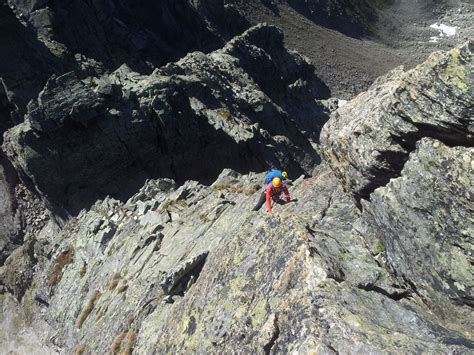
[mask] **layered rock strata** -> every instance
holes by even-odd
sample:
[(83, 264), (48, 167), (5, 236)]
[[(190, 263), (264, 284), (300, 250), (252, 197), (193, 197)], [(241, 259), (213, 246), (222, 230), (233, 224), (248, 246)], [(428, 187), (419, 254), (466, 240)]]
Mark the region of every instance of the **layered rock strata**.
[(435, 52), (426, 62), (407, 72), (403, 72), (402, 68), (398, 68), (376, 81), (368, 91), (361, 94), (347, 105), (337, 111), (322, 131), (321, 140), (326, 157), (347, 191), (353, 194), (356, 199), (367, 198), (375, 189), (388, 183), (390, 179), (398, 176), (410, 153), (421, 138), (430, 137), (441, 141), (450, 146), (474, 146), (474, 112), (472, 48), (472, 41), (449, 52)]
[[(258, 198), (262, 175), (242, 175), (230, 170), (225, 171), (210, 188), (191, 181), (178, 188), (169, 180), (149, 180), (140, 192), (124, 203), (109, 198), (98, 202), (88, 211), (83, 212), (50, 240), (40, 237), (33, 247), (39, 269), (23, 298), (22, 305), (38, 316), (37, 321), (43, 325), (39, 336), (53, 341), (49, 345), (67, 352), (78, 350), (91, 353), (132, 349), (136, 352), (170, 351), (223, 352), (234, 350), (270, 352), (307, 351), (359, 351), (363, 352), (402, 351), (462, 352), (473, 345), (466, 328), (453, 330), (431, 311), (410, 288), (398, 281), (371, 254), (353, 226), (359, 217), (358, 210), (338, 185), (327, 165), (319, 167), (317, 177), (293, 182), (289, 191), (300, 200), (285, 206), (276, 206), (273, 215), (249, 211)], [(22, 291), (6, 281), (6, 288)], [(29, 256), (23, 253), (21, 257), (13, 260), (23, 260)], [(7, 273), (11, 261), (3, 269)]]
[(328, 97), (328, 90), (314, 74), (314, 68), (302, 57), (285, 49), (281, 32), (272, 26), (259, 25), (232, 40), (222, 49), (208, 55), (198, 52), (190, 54), (178, 62), (158, 69), (148, 76), (142, 76), (123, 66), (110, 75), (82, 80), (73, 73), (51, 78), (37, 99), (29, 104), (25, 122), (6, 132), (3, 148), (19, 172), (30, 178), (35, 187), (52, 205), (72, 214), (108, 194), (122, 198), (129, 196), (149, 177), (171, 177), (180, 182), (191, 177), (202, 182), (211, 182), (226, 165), (242, 172), (263, 170), (269, 164), (282, 165), (295, 174), (310, 173), (315, 164), (320, 161), (314, 145), (327, 116), (323, 109), (315, 100)]
[(378, 189), (370, 196), (370, 201), (362, 203), (364, 212), (361, 233), (369, 245), (383, 247), (386, 253), (388, 265), (401, 282), (406, 282), (433, 311), (445, 320), (447, 325), (454, 329), (468, 329), (474, 326), (472, 316), (474, 280), (473, 276), (474, 230), (474, 147), (450, 147), (436, 140), (423, 137), (405, 165), (399, 178), (393, 179), (385, 186)]
[[(313, 172), (313, 177), (288, 182), (294, 202), (275, 206), (273, 214), (250, 211), (261, 192), (264, 175), (225, 169), (209, 187), (193, 180), (182, 183), (168, 178), (148, 179), (141, 189), (124, 202), (108, 197), (83, 210), (61, 229), (48, 219), (0, 267), (0, 304), (21, 306), (22, 322), (8, 322), (8, 310), (2, 309), (1, 320), (14, 334), (21, 334), (14, 324), (27, 325), (36, 332), (30, 339), (61, 352), (95, 353), (202, 352), (265, 352), (380, 353), (387, 352), (470, 353), (474, 348), (472, 300), (473, 205), (472, 76), (471, 43), (449, 52), (434, 54), (426, 63), (409, 72), (395, 71), (336, 112), (324, 128), (320, 149), (326, 159)], [(27, 121), (7, 132), (4, 147), (17, 168), (52, 203), (63, 203), (68, 212), (106, 191), (98, 189), (115, 181), (120, 188), (126, 188), (119, 176), (130, 178), (139, 166), (154, 170), (156, 161), (177, 162), (173, 169), (186, 169), (204, 180), (212, 180), (198, 171), (217, 171), (234, 158), (256, 169), (272, 162), (288, 166), (293, 179), (319, 161), (314, 148), (321, 121), (309, 120), (305, 113), (318, 117), (319, 108), (308, 105), (323, 88), (304, 59), (281, 49), (281, 34), (270, 26), (259, 26), (236, 38), (221, 50), (207, 55), (196, 52), (145, 77), (123, 67), (111, 75), (84, 81), (73, 74), (52, 78), (38, 99), (29, 106)], [(179, 138), (201, 153), (217, 142), (227, 150), (214, 153), (216, 167), (174, 145)], [(94, 196), (84, 198), (76, 174), (80, 165)], [(252, 70), (258, 62), (262, 70)]]
[(322, 151), (347, 192), (360, 202), (363, 217), (355, 225), (374, 255), (383, 251), (386, 256), (387, 266), (400, 282), (406, 285), (436, 314), (445, 321), (445, 327), (462, 332), (472, 327), (473, 274), (472, 263), (474, 229), (473, 210), (474, 126), (472, 76), (472, 42), (445, 53), (435, 53), (425, 63), (406, 73), (399, 69), (378, 80), (369, 91), (360, 95), (335, 113), (322, 132)]

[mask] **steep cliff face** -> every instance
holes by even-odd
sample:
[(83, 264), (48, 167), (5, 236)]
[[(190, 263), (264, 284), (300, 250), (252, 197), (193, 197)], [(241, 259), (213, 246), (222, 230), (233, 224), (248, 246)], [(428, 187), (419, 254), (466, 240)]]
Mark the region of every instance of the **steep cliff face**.
[[(273, 214), (250, 211), (260, 194), (263, 174), (241, 174), (227, 168), (210, 187), (191, 180), (180, 186), (170, 179), (148, 180), (140, 191), (124, 203), (109, 197), (82, 211), (61, 230), (51, 222), (7, 259), (0, 271), (0, 284), (21, 302), (21, 309), (29, 316), (39, 342), (63, 352), (226, 352), (359, 352), (364, 353), (397, 352), (466, 353), (474, 348), (472, 303), (473, 187), (474, 149), (465, 130), (472, 126), (471, 101), (463, 92), (473, 90), (470, 75), (460, 75), (472, 65), (469, 44), (447, 53), (439, 53), (408, 74), (399, 70), (375, 84), (371, 89), (337, 111), (325, 126), (321, 148), (326, 158), (308, 179), (301, 177), (289, 183), (294, 202), (275, 206)], [(360, 164), (358, 158), (370, 156), (374, 147), (357, 140), (377, 129), (380, 148), (394, 143), (389, 139), (398, 133), (401, 142), (408, 142), (397, 173), (386, 178), (388, 169), (372, 169), (366, 180), (378, 181), (373, 190), (357, 203), (359, 172), (371, 164)], [(275, 33), (269, 26), (251, 30), (211, 56), (194, 55), (207, 63), (243, 50), (254, 35)], [(347, 116), (368, 104), (374, 110), (352, 119), (353, 135), (345, 127)], [(197, 63), (186, 58), (161, 70), (192, 72), (184, 63)], [(385, 107), (379, 115), (385, 125), (372, 123), (379, 107)], [(38, 118), (39, 131), (52, 123)], [(440, 103), (439, 97), (452, 104), (453, 112)], [(252, 57), (238, 56), (242, 68)], [(414, 128), (403, 131), (407, 117)], [(2, 302), (10, 305), (11, 299), (0, 295)], [(415, 125), (430, 116), (429, 124)], [(420, 97), (420, 104), (415, 105), (411, 97)], [(133, 84), (139, 86), (143, 79), (140, 75)], [(9, 332), (16, 333), (15, 324), (10, 324)], [(265, 88), (265, 78), (255, 78)], [(115, 82), (105, 86), (113, 92)], [(359, 136), (357, 126), (366, 129)], [(255, 52), (269, 49), (253, 47)]]
[(386, 253), (387, 265), (400, 282), (405, 282), (434, 312), (444, 319), (447, 328), (464, 330), (472, 327), (472, 254), (474, 230), (472, 199), (473, 195), (474, 143), (473, 139), (472, 42), (445, 53), (435, 53), (423, 64), (407, 73), (397, 70), (375, 83), (369, 91), (360, 95), (347, 105), (337, 111), (324, 128), (321, 139), (325, 156), (347, 192), (360, 201), (363, 213), (356, 227), (374, 253), (380, 248)]
[(37, 95), (50, 75), (56, 72), (61, 72), (63, 65), (59, 60), (50, 53), (45, 45), (39, 41), (33, 29), (22, 26), (11, 9), (7, 6), (6, 1), (0, 1), (0, 141), (3, 141), (3, 132), (14, 125), (20, 123), (22, 119), (20, 113), (22, 113), (28, 101)]
[(347, 190), (358, 199), (367, 198), (377, 188), (386, 184), (390, 179), (398, 176), (410, 153), (415, 147), (417, 141), (424, 137), (431, 137), (451, 146), (459, 145), (474, 146), (473, 108), (474, 102), (472, 92), (473, 73), (472, 54), (472, 42), (468, 43), (449, 52), (439, 52), (434, 54), (423, 64), (412, 70), (405, 73), (399, 68), (375, 82), (370, 89), (336, 112), (334, 117), (324, 128), (321, 139), (326, 157)]
[(387, 263), (400, 280), (406, 280), (417, 295), (438, 315), (445, 320), (446, 326), (455, 329), (472, 329), (473, 285), (473, 264), (474, 208), (472, 203), (474, 191), (474, 148), (458, 146), (450, 147), (435, 139), (423, 138), (417, 145), (403, 169), (400, 177), (392, 180), (385, 186), (376, 190), (371, 196), (370, 201), (363, 203), (364, 210), (362, 234), (370, 246), (379, 243), (386, 249)]
[(17, 169), (31, 180), (39, 192), (53, 205), (74, 215), (82, 208), (109, 194), (122, 198), (129, 196), (149, 177), (171, 177), (180, 182), (191, 177), (202, 182), (212, 182), (224, 167), (231, 167), (239, 171), (260, 171), (270, 164), (284, 165), (294, 174), (309, 173), (320, 159), (312, 142), (317, 142), (319, 132), (327, 117), (323, 106), (314, 101), (328, 96), (328, 89), (314, 74), (314, 67), (302, 57), (285, 49), (281, 32), (272, 26), (259, 25), (253, 28), (229, 42), (223, 49), (207, 55), (199, 52), (190, 54), (178, 62), (158, 69), (148, 76), (141, 76), (124, 66), (110, 75), (81, 81), (72, 73), (50, 79), (37, 99), (29, 104), (25, 122), (6, 132), (3, 148)]
[(185, 0), (156, 2), (147, 0), (133, 1), (112, 1), (108, 0), (94, 1), (45, 1), (29, 0), (25, 1), (9, 0), (9, 4), (22, 19), (34, 28), (37, 33), (53, 52), (68, 56), (80, 55), (76, 58), (81, 60), (81, 56), (100, 63), (111, 71), (124, 63), (136, 70), (144, 72), (149, 71), (170, 61), (176, 60), (193, 50), (209, 51), (222, 46), (225, 41), (238, 34), (248, 27), (245, 19), (240, 17), (236, 9), (231, 6), (225, 6), (223, 0), (215, 0), (202, 2)]

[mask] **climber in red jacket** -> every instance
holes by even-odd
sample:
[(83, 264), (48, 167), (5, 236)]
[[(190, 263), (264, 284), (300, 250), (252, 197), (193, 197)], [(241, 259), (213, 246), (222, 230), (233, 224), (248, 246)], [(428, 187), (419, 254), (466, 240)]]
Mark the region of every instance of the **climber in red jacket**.
[(288, 190), (286, 186), (278, 176), (272, 179), (271, 183), (267, 185), (261, 195), (259, 200), (257, 204), (252, 211), (258, 211), (266, 201), (267, 210), (270, 214), (272, 211), (272, 207), (271, 200), (277, 203), (281, 204), (285, 203), (280, 197), (282, 192), (284, 192), (286, 196), (286, 204), (287, 203), (291, 202), (291, 198)]

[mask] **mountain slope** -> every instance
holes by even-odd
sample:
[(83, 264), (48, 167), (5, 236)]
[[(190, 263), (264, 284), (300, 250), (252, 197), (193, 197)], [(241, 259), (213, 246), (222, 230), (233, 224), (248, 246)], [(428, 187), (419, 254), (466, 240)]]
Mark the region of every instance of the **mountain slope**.
[[(179, 187), (170, 179), (148, 180), (140, 191), (125, 202), (107, 198), (70, 220), (62, 230), (55, 227), (52, 221), (41, 232), (12, 254), (0, 270), (1, 285), (21, 302), (22, 310), (30, 316), (40, 342), (63, 352), (118, 352), (126, 350), (138, 352), (223, 352), (239, 350), (246, 352), (400, 352), (466, 353), (474, 348), (472, 316), (472, 176), (474, 149), (469, 139), (448, 145), (436, 138), (459, 133), (458, 126), (431, 121), (431, 131), (443, 130), (444, 136), (418, 136), (390, 181), (384, 178), (387, 170), (375, 169), (367, 178), (375, 189), (358, 203), (358, 186), (346, 183), (352, 169), (365, 167), (360, 163), (345, 164), (343, 159), (371, 156), (373, 148), (355, 141), (347, 145), (345, 119), (367, 105), (366, 95), (371, 95), (371, 105), (387, 108), (384, 103), (396, 101), (397, 110), (388, 110), (383, 117), (387, 126), (376, 125), (381, 143), (388, 144), (397, 131), (406, 111), (414, 107), (409, 97), (419, 97), (428, 90), (434, 96), (423, 96), (432, 103), (424, 108), (438, 117), (440, 108), (435, 94), (443, 92), (446, 99), (454, 100), (473, 83), (463, 69), (472, 65), (471, 43), (451, 51), (435, 53), (427, 62), (406, 73), (399, 70), (375, 83), (369, 92), (361, 95), (336, 112), (325, 126), (321, 148), (327, 160), (317, 167), (312, 178), (299, 178), (290, 185), (290, 193), (299, 200), (282, 206), (276, 205), (273, 214), (250, 211), (259, 196), (263, 174), (242, 175), (226, 169), (210, 187), (191, 180)], [(459, 100), (458, 118), (472, 126), (469, 100)], [(351, 122), (370, 129), (370, 116), (362, 115)], [(408, 141), (413, 135), (402, 133), (399, 137)], [(411, 85), (399, 87), (407, 78)], [(18, 333), (13, 324), (8, 333)], [(326, 130), (332, 127), (330, 141)], [(404, 87), (410, 95), (404, 96)]]
[[(293, 49), (306, 56), (315, 64), (317, 74), (329, 87), (333, 96), (348, 99), (361, 92), (367, 90), (375, 79), (401, 64), (410, 68), (424, 61), (430, 53), (436, 50), (447, 50), (466, 41), (474, 35), (474, 28), (471, 20), (474, 9), (474, 5), (467, 1), (413, 1), (407, 0), (379, 1), (314, 0), (302, 1), (239, 1), (239, 9), (252, 24), (266, 22), (281, 28), (285, 35), (285, 43), (288, 48)], [(449, 25), (455, 29), (455, 35), (438, 37), (436, 43), (430, 42), (431, 36), (439, 36), (439, 31), (429, 27), (434, 23)]]
[(268, 164), (284, 165), (293, 174), (309, 173), (320, 160), (315, 148), (320, 130), (328, 117), (326, 108), (316, 100), (329, 97), (328, 89), (314, 74), (314, 67), (297, 53), (287, 51), (283, 44), (283, 36), (277, 28), (259, 24), (232, 40), (222, 49), (206, 55), (199, 52), (192, 53), (176, 63), (158, 69), (148, 76), (142, 76), (125, 66), (110, 75), (81, 81), (73, 72), (50, 79), (36, 101), (30, 102), (25, 121), (6, 132), (3, 149), (19, 172), (30, 179), (35, 188), (59, 213), (75, 215), (83, 208), (91, 205), (98, 199), (109, 194), (127, 200), (149, 177), (170, 177), (180, 182), (192, 178), (207, 183), (212, 182), (225, 167), (231, 167), (241, 172), (264, 170)]

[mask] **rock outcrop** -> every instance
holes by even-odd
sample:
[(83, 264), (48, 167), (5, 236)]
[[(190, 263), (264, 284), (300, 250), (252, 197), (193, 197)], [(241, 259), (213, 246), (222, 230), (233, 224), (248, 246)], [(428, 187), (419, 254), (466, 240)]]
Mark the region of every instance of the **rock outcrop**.
[(388, 183), (390, 179), (398, 176), (408, 158), (409, 153), (415, 149), (416, 142), (425, 137), (431, 137), (451, 146), (459, 145), (474, 146), (474, 116), (472, 46), (472, 41), (449, 52), (436, 52), (427, 61), (416, 68), (405, 73), (399, 68), (376, 81), (370, 89), (337, 111), (325, 127), (321, 135), (324, 154), (347, 191), (353, 194), (356, 199), (367, 198), (375, 189)]
[(146, 72), (172, 61), (176, 60), (195, 50), (210, 51), (219, 48), (232, 37), (239, 34), (250, 26), (231, 4), (227, 4), (222, 0), (191, 1), (187, 0), (167, 0), (158, 2), (149, 0), (133, 1), (119, 1), (103, 0), (86, 3), (80, 0), (68, 1), (7, 0), (18, 16), (34, 30), (54, 54), (77, 59), (79, 63), (95, 62), (110, 70), (114, 70), (124, 63), (135, 70)]
[(399, 178), (393, 179), (385, 186), (376, 190), (370, 197), (370, 202), (363, 202), (364, 215), (361, 233), (367, 241), (369, 245), (383, 247), (386, 253), (388, 265), (401, 282), (406, 281), (433, 311), (447, 321), (445, 325), (453, 328), (468, 329), (473, 327), (472, 313), (474, 290), (473, 266), (474, 208), (474, 147), (449, 147), (436, 140), (423, 138), (405, 165)]
[(226, 169), (210, 188), (191, 181), (178, 188), (169, 180), (149, 180), (140, 192), (124, 203), (108, 198), (71, 220), (62, 232), (50, 234), (49, 240), (40, 237), (35, 246), (38, 271), (22, 302), (43, 326), (40, 336), (53, 341), (49, 345), (67, 352), (78, 350), (94, 353), (130, 349), (140, 353), (157, 351), (224, 352), (233, 350), (271, 352), (306, 351), (359, 351), (364, 352), (401, 351), (462, 352), (473, 345), (466, 328), (453, 330), (436, 317), (412, 290), (392, 276), (383, 266), (382, 259), (375, 260), (353, 226), (360, 214), (352, 201), (341, 189), (328, 166), (318, 167), (317, 177), (293, 182), (290, 191), (299, 200), (285, 206), (276, 206), (273, 215), (249, 211), (258, 198), (262, 175), (242, 175)]
[(335, 113), (322, 132), (322, 151), (346, 190), (360, 202), (363, 217), (354, 225), (374, 255), (382, 253), (386, 256), (386, 265), (394, 276), (445, 322), (445, 327), (461, 333), (472, 328), (473, 284), (472, 258), (474, 229), (473, 210), (473, 173), (474, 165), (472, 65), (471, 42), (449, 52), (433, 54), (425, 63), (407, 73), (397, 70), (376, 82), (368, 92), (362, 94)]
[(314, 146), (327, 115), (315, 100), (328, 97), (328, 90), (313, 73), (314, 69), (304, 58), (285, 49), (281, 32), (273, 26), (259, 25), (232, 40), (222, 49), (208, 55), (198, 52), (190, 54), (178, 62), (158, 69), (148, 76), (142, 76), (123, 66), (110, 75), (82, 80), (73, 73), (51, 78), (37, 99), (29, 104), (25, 122), (6, 132), (3, 148), (17, 169), (31, 180), (39, 192), (54, 206), (74, 215), (82, 208), (109, 194), (121, 198), (128, 197), (149, 177), (172, 177), (180, 183), (189, 178), (211, 183), (223, 168), (230, 167), (241, 172), (264, 170), (268, 164), (283, 165), (293, 174), (310, 173), (316, 163), (320, 161)]
[[(208, 54), (194, 52), (145, 76), (124, 65), (111, 74), (86, 77), (76, 72), (51, 77), (37, 99), (29, 103), (25, 121), (7, 131), (3, 147), (24, 183), (43, 197), (43, 203), (9, 176), (9, 170), (0, 170), (0, 222), (21, 223), (21, 246), (15, 250), (17, 231), (2, 228), (0, 238), (0, 327), (0, 346), (8, 351), (31, 349), (69, 353), (223, 353), (232, 352), (291, 353), (393, 353), (469, 353), (474, 349), (473, 320), (473, 182), (472, 47), (470, 43), (446, 53), (435, 53), (426, 63), (404, 74), (399, 68), (375, 83), (372, 88), (338, 110), (325, 125), (319, 147), (319, 134), (327, 116), (319, 99), (328, 95), (327, 89), (314, 74), (314, 68), (302, 56), (284, 49), (281, 31), (261, 24), (233, 39), (221, 49)], [(271, 164), (285, 166), (295, 181), (288, 181), (293, 202), (275, 206), (272, 214), (250, 211), (260, 196), (264, 175), (253, 173)], [(61, 229), (45, 209), (44, 200), (50, 210), (66, 218)], [(4, 100), (0, 91), (0, 112), (14, 110), (12, 101)], [(30, 12), (42, 17), (43, 2), (35, 2)], [(326, 158), (321, 163), (317, 150)]]

